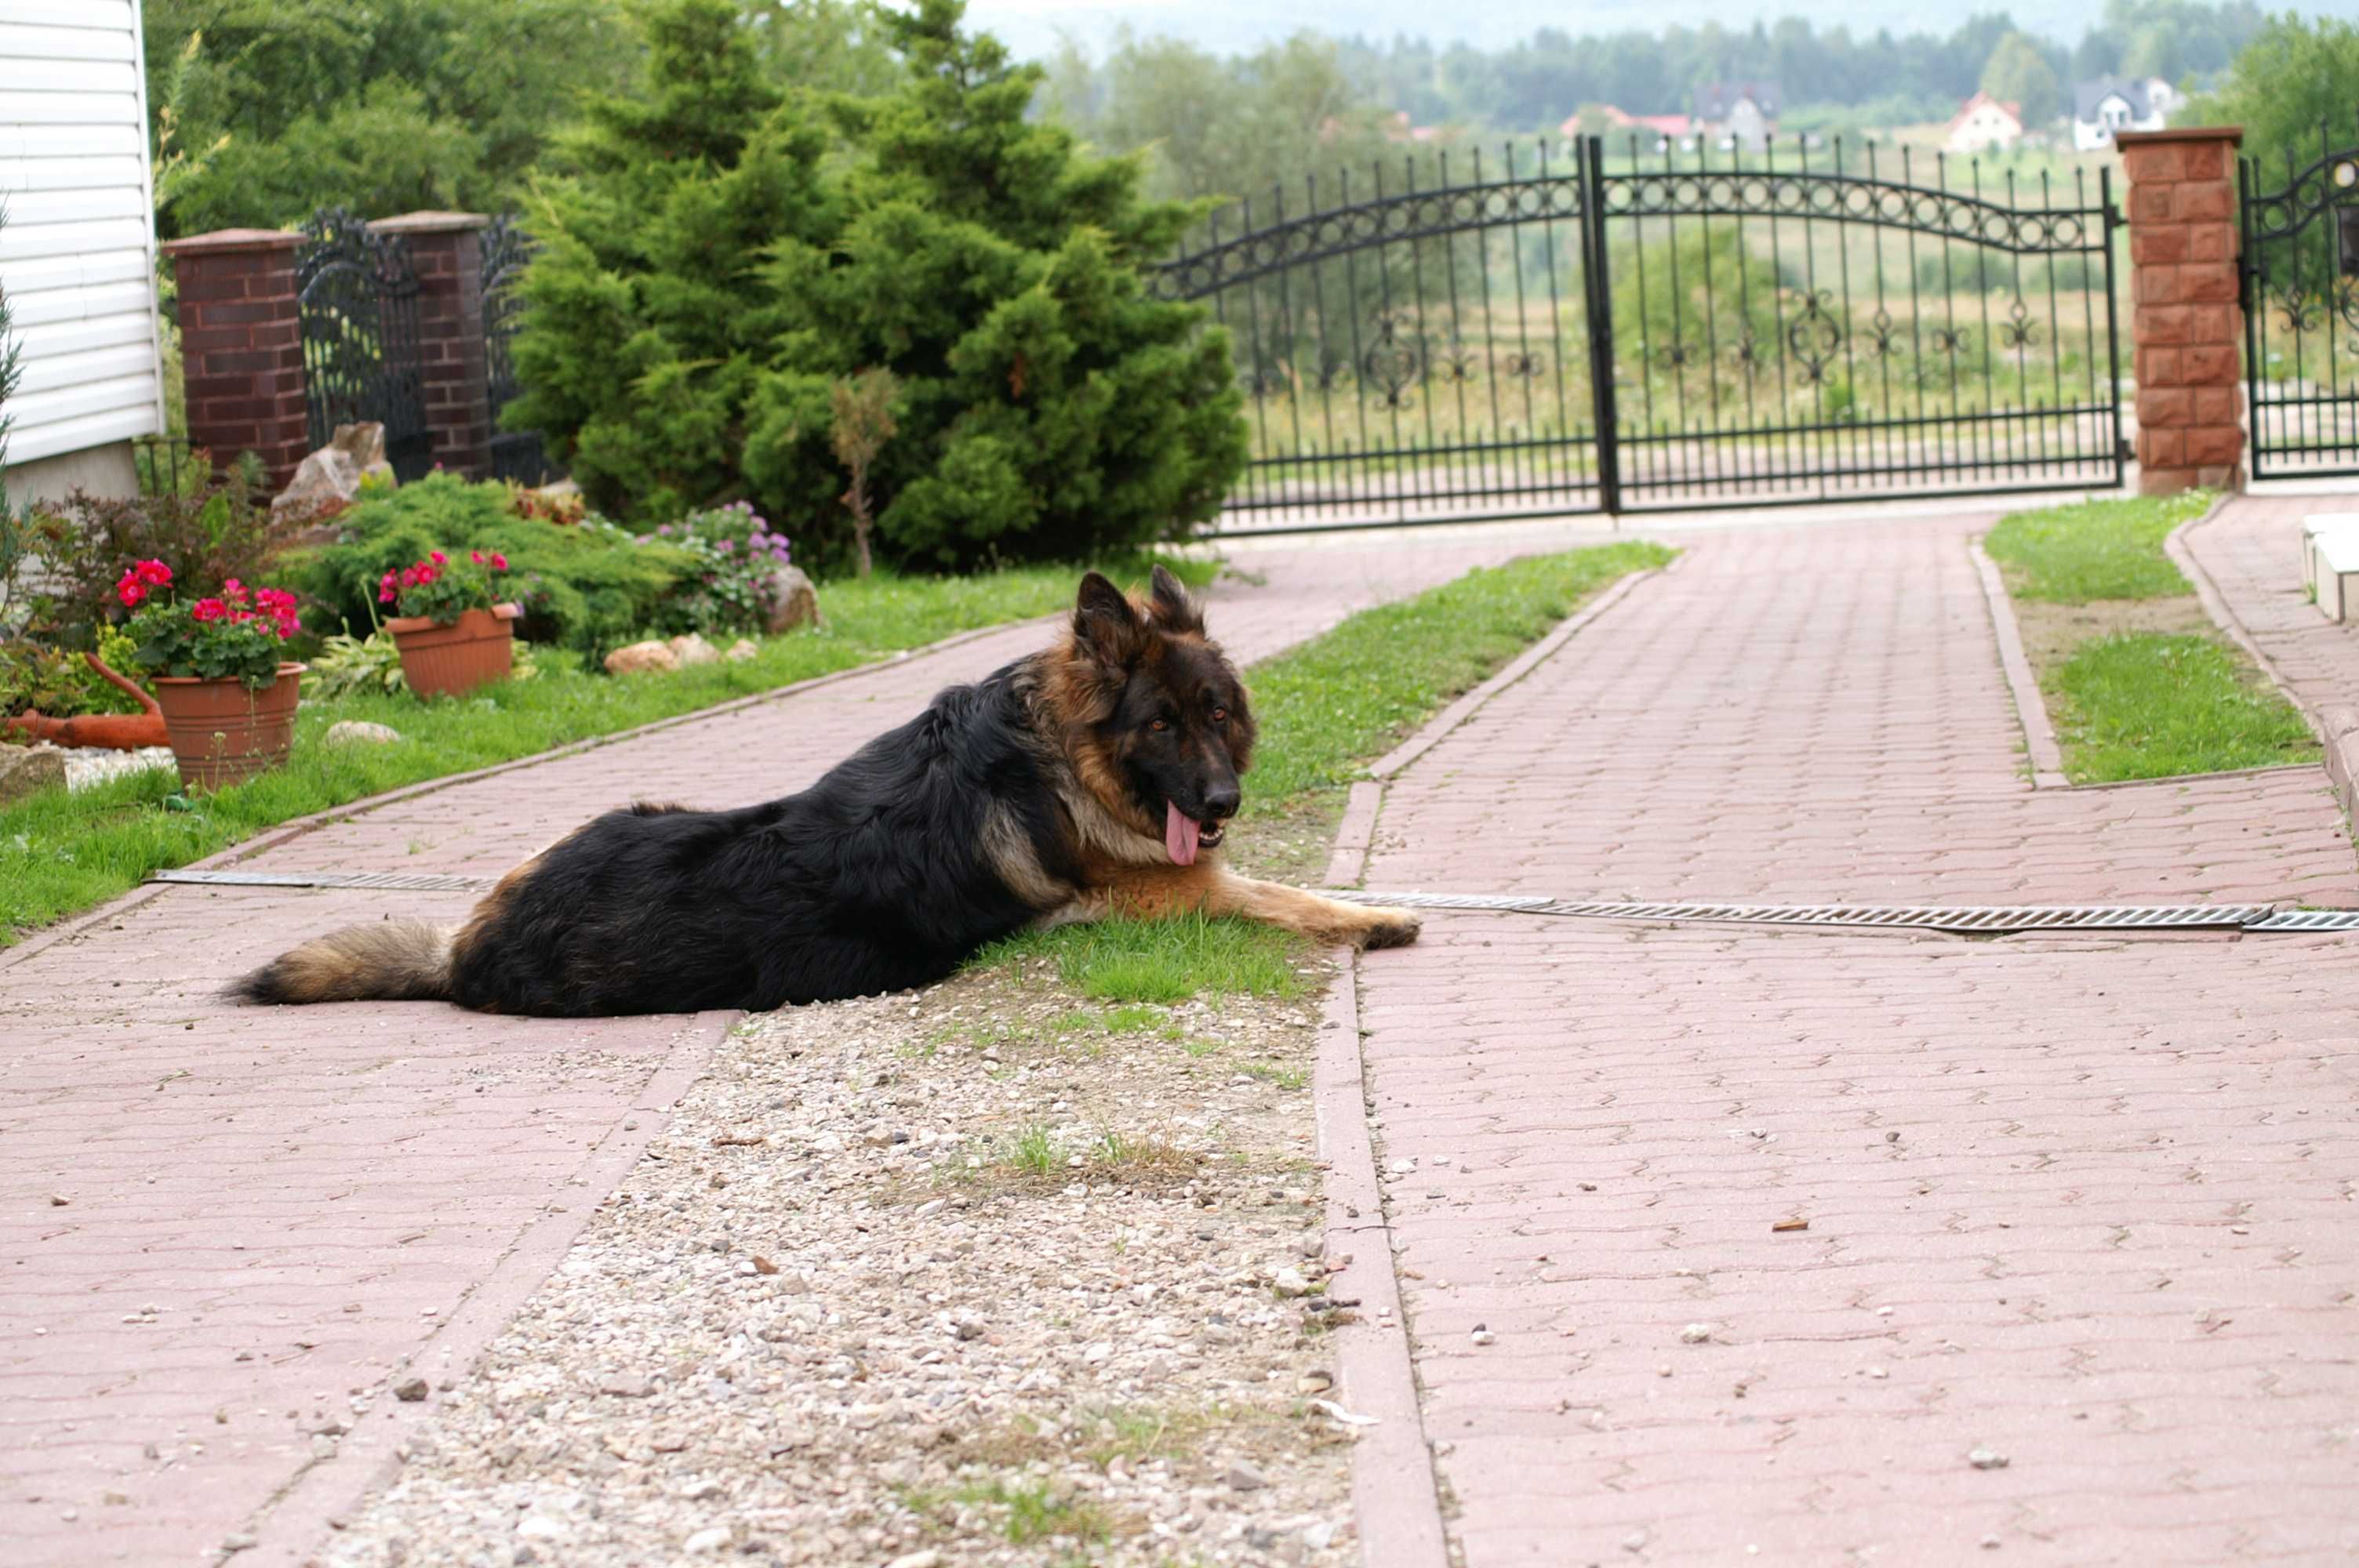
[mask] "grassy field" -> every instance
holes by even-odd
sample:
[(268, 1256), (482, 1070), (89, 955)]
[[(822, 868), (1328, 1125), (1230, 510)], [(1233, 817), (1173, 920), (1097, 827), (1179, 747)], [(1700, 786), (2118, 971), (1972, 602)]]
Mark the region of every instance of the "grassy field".
[(2220, 637), (2163, 546), (2169, 532), (2204, 511), (2212, 498), (2203, 492), (2171, 497), (2099, 501), (2010, 514), (1989, 533), (1984, 548), (2001, 565), (2063, 752), (2067, 777), (2075, 784), (2111, 783), (2317, 761), (2319, 749), (2300, 715), (2235, 646)]
[[(1243, 869), (1299, 882), (1317, 880), (1350, 782), (1454, 697), (1490, 676), (1601, 589), (1628, 573), (1666, 564), (1673, 551), (1636, 541), (1521, 559), (1495, 568), (1481, 568), (1410, 599), (1360, 612), (1318, 637), (1246, 671), (1260, 737), (1230, 853)], [(1201, 993), (1291, 996), (1299, 991), (1302, 943), (1266, 925), (1190, 918), (1170, 922), (1109, 921), (1025, 934), (979, 954), (975, 964), (987, 967), (1048, 957), (1065, 981), (1092, 997), (1117, 1002), (1170, 1002)]]
[[(693, 667), (670, 676), (614, 678), (585, 672), (546, 654), (537, 678), (501, 685), (470, 699), (421, 703), (407, 696), (364, 696), (302, 703), (290, 764), (240, 786), (190, 798), (180, 795), (178, 776), (164, 769), (118, 779), (84, 792), (48, 791), (0, 811), (0, 946), (126, 891), (156, 871), (185, 865), (280, 823), (387, 790), (505, 762), (853, 667), (966, 631), (1059, 611), (1071, 603), (1076, 572), (1070, 567), (1040, 567), (944, 579), (878, 578), (833, 583), (824, 588), (825, 627), (766, 640), (753, 661)], [(321, 739), (330, 725), (346, 719), (387, 723), (405, 736), (398, 745), (328, 747)], [(1123, 580), (1144, 580), (1145, 568), (1136, 561), (1114, 568)], [(1200, 561), (1174, 564), (1201, 582), (1214, 568)]]

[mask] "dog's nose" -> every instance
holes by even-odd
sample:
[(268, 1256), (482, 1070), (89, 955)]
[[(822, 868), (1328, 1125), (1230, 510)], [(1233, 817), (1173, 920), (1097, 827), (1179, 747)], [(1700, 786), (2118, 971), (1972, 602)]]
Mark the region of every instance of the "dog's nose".
[(1204, 795), (1205, 813), (1208, 817), (1217, 819), (1228, 818), (1235, 814), (1241, 802), (1241, 789), (1234, 782), (1215, 784), (1207, 789)]

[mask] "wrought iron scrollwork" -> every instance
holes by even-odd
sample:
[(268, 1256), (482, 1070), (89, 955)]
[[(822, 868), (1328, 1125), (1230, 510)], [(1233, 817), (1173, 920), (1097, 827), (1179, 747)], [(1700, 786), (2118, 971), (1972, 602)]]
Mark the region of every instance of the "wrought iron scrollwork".
[(1886, 308), (1879, 307), (1871, 319), (1868, 331), (1861, 341), (1869, 357), (1879, 360), (1889, 358), (1897, 352), (1898, 346), (1893, 320)]
[(499, 215), (481, 235), (481, 276), (488, 398), (493, 427), (491, 462), (495, 475), (535, 486), (556, 477), (558, 471), (549, 460), (538, 432), (507, 432), (500, 427), (500, 411), (523, 390), (513, 362), (513, 342), (523, 320), (524, 300), (520, 287), (526, 269), (539, 248), (524, 227), (510, 215)]
[(1802, 294), (1802, 308), (1788, 326), (1786, 334), (1787, 346), (1805, 383), (1816, 384), (1824, 380), (1828, 367), (1843, 344), (1844, 331), (1834, 317), (1832, 290)]
[(1602, 177), (1601, 204), (1607, 216), (1786, 217), (1919, 231), (2017, 254), (2049, 254), (2102, 250), (2102, 230), (2093, 235), (2091, 209), (2007, 207), (1976, 196), (1834, 172), (1732, 169), (1716, 171), (1643, 172)]
[(418, 308), (419, 283), (405, 244), (371, 229), (348, 210), (335, 207), (318, 210), (301, 229), (306, 237), (296, 256), (299, 327), (305, 365), (307, 415), (312, 444), (324, 447), (340, 425), (365, 422), (383, 424), (387, 460), (403, 480), (418, 478), (431, 467), (431, 448), (425, 418)]
[(2038, 345), (2040, 340), (2038, 323), (2031, 319), (2023, 299), (2018, 295), (2008, 308), (2006, 319), (1997, 330), (2002, 346), (2017, 351)]
[(1369, 384), (1376, 390), (1385, 407), (1404, 411), (1414, 405), (1409, 390), (1419, 380), (1426, 364), (1421, 340), (1414, 316), (1400, 310), (1379, 310), (1374, 319), (1374, 340), (1363, 355), (1362, 367)]

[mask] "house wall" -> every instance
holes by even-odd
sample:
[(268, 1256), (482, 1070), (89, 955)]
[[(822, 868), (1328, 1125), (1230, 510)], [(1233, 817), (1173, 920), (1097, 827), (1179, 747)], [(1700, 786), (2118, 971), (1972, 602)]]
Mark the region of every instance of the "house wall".
[(22, 382), (9, 406), (12, 494), (47, 491), (60, 473), (109, 484), (130, 474), (129, 439), (163, 428), (162, 383), (155, 297), (155, 246), (138, 0), (8, 0), (0, 5), (0, 199), (7, 216), (0, 230), (0, 293), (5, 293), (22, 357)]

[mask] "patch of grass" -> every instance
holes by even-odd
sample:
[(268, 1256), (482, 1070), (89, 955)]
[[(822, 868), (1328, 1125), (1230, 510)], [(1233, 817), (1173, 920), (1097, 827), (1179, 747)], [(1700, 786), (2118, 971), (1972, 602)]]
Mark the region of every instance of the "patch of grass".
[(2188, 594), (2192, 589), (2162, 548), (2165, 537), (2181, 524), (2201, 514), (2213, 500), (2210, 492), (2193, 491), (2172, 496), (2102, 500), (2012, 514), (2002, 519), (1985, 537), (1984, 549), (2003, 568), (2010, 592), (2023, 599), (2077, 604), (2104, 600), (2142, 600)]
[(1053, 1033), (1111, 1035), (1152, 1031), (1163, 1025), (1167, 1017), (1161, 1009), (1146, 1005), (1132, 1005), (1108, 1009), (1075, 1008), (1050, 1020), (1047, 1027)]
[(1109, 1541), (1115, 1532), (1115, 1520), (1092, 1499), (1060, 1494), (1039, 1481), (1012, 1483), (1004, 1477), (963, 1487), (954, 1495), (959, 1502), (1006, 1509), (1002, 1530), (1009, 1542), (1019, 1545), (1060, 1536), (1090, 1542)]
[(1098, 1173), (1119, 1175), (1131, 1182), (1184, 1181), (1194, 1175), (1202, 1162), (1201, 1155), (1157, 1137), (1134, 1137), (1109, 1130), (1090, 1151), (1090, 1163)]
[(1308, 1076), (1304, 1070), (1271, 1062), (1256, 1061), (1245, 1064), (1237, 1070), (1250, 1077), (1271, 1083), (1281, 1089), (1289, 1091), (1301, 1089), (1308, 1085)]
[(1046, 1178), (1055, 1173), (1061, 1163), (1049, 1129), (1044, 1124), (1033, 1123), (1019, 1131), (1011, 1143), (1005, 1162), (1018, 1171), (1037, 1178)]
[(984, 950), (973, 962), (987, 968), (1045, 956), (1055, 960), (1061, 981), (1093, 999), (1125, 1003), (1171, 1003), (1200, 994), (1296, 997), (1304, 984), (1296, 968), (1308, 946), (1291, 935), (1264, 925), (1192, 914), (1167, 920), (1116, 919), (1021, 933)]
[[(1070, 603), (1077, 571), (1071, 567), (1038, 567), (953, 579), (872, 578), (831, 583), (823, 589), (826, 626), (762, 642), (755, 659), (693, 667), (670, 676), (614, 678), (588, 673), (546, 653), (538, 678), (495, 686), (470, 698), (423, 703), (405, 696), (363, 695), (301, 703), (290, 763), (247, 784), (195, 798), (192, 811), (168, 810), (165, 801), (181, 787), (169, 769), (114, 780), (85, 793), (47, 791), (0, 811), (0, 946), (129, 890), (154, 871), (187, 864), (285, 821), (395, 788), (490, 765), (868, 663), (966, 631), (1063, 610)], [(398, 745), (326, 747), (326, 728), (344, 719), (389, 724), (406, 737)], [(1167, 563), (1193, 581), (1207, 580), (1217, 563), (1172, 559)], [(1143, 581), (1147, 563), (1125, 560), (1114, 568), (1118, 581)]]
[(2301, 717), (2277, 691), (2226, 647), (2208, 636), (2127, 633), (2085, 642), (2044, 679), (2070, 778), (2075, 783), (2104, 783), (2317, 761), (2320, 750)]

